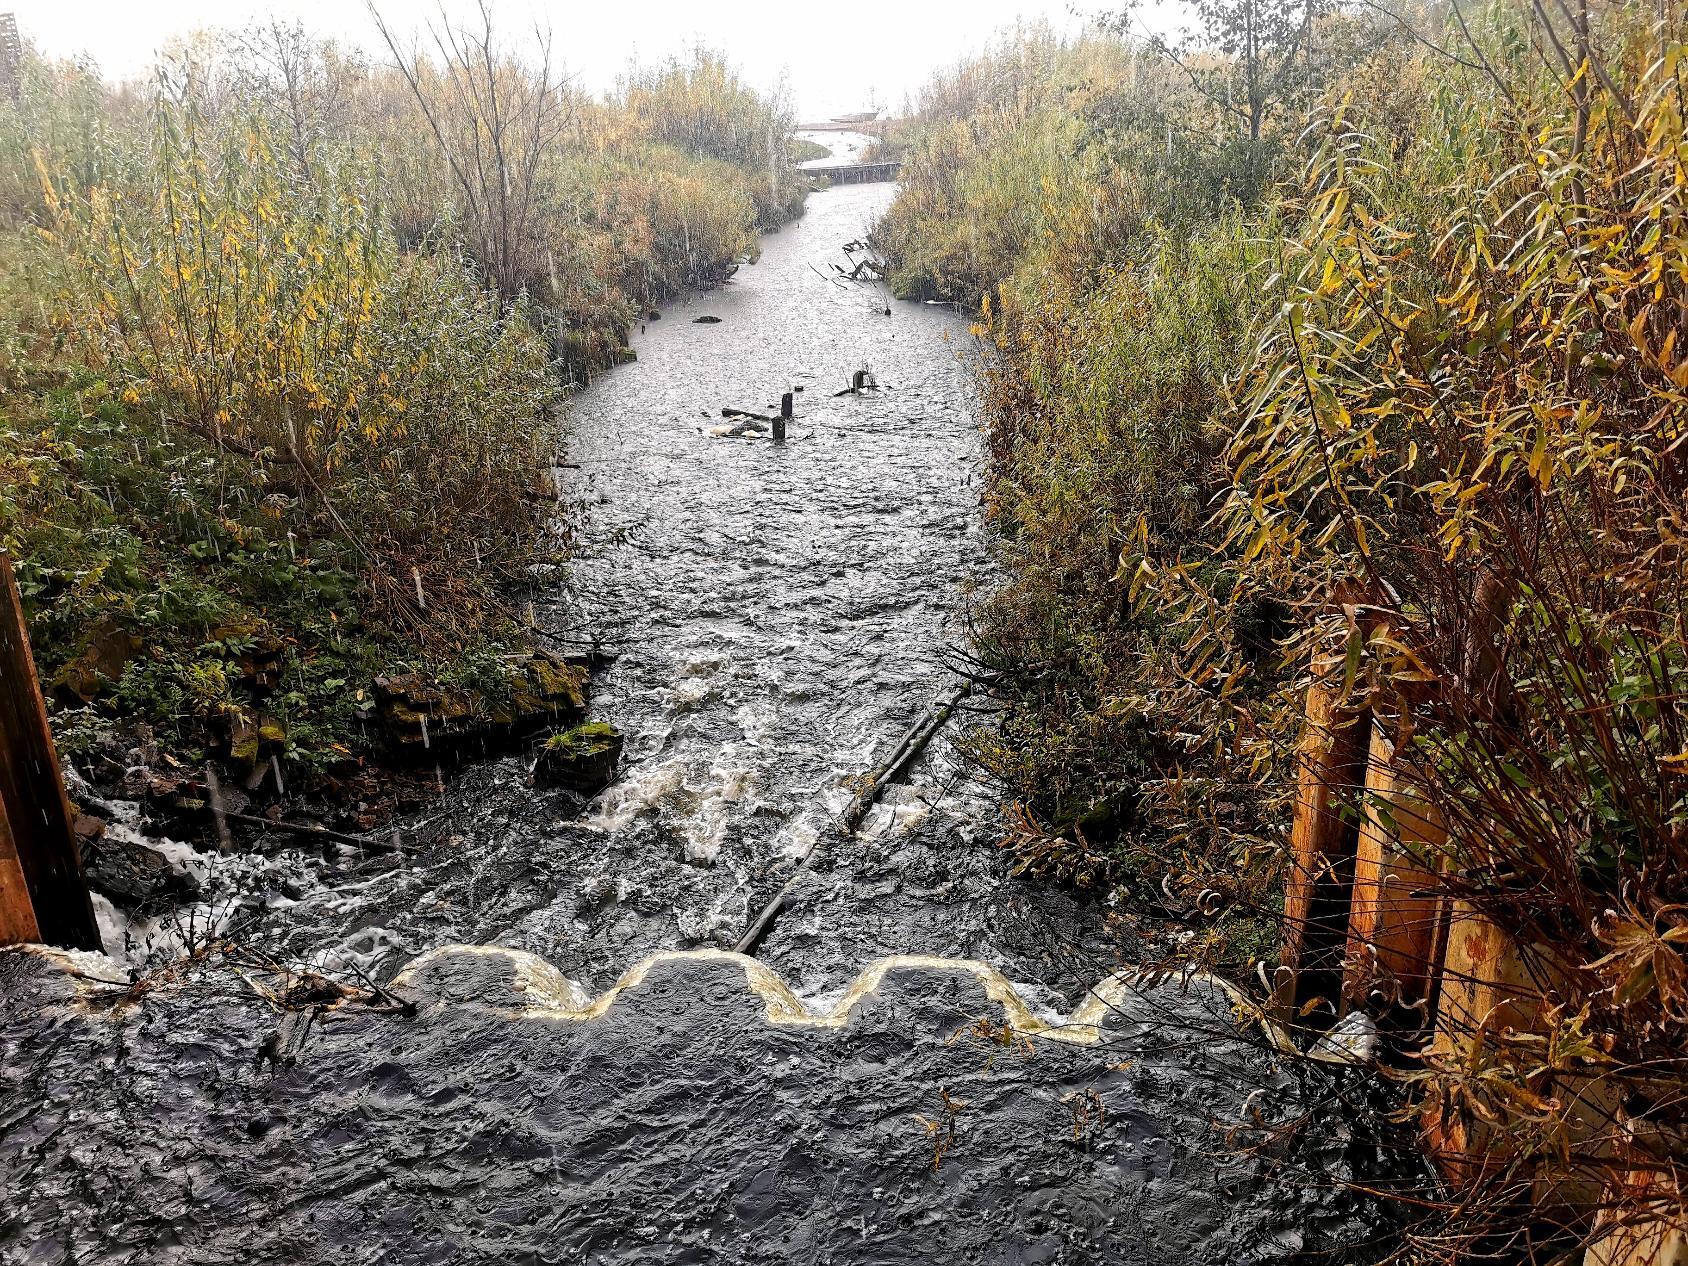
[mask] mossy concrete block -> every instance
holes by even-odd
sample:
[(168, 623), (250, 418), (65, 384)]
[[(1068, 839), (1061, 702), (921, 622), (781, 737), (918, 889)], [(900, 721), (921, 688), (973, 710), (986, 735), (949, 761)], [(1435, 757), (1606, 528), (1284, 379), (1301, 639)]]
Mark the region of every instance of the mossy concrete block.
[(140, 638), (110, 621), (103, 621), (93, 629), (80, 654), (62, 666), (49, 683), (51, 691), (59, 701), (70, 706), (86, 704), (118, 682), (127, 664), (140, 653), (143, 645)]
[(577, 718), (585, 711), (589, 671), (585, 663), (537, 652), (511, 671), (504, 698), (464, 685), (446, 684), (424, 673), (387, 674), (374, 680), (377, 709), (390, 741), (401, 750), (418, 750), (468, 741), (506, 738), (550, 722)]
[(251, 770), (267, 757), (280, 753), (285, 749), (286, 731), (281, 722), (272, 716), (261, 714), (255, 718), (240, 714), (230, 722), (229, 748), (231, 760)]

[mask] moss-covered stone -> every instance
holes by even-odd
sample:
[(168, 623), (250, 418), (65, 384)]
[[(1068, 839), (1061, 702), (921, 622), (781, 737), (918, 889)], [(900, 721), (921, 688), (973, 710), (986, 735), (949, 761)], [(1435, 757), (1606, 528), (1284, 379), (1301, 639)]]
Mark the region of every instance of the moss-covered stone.
[(229, 743), (231, 760), (251, 770), (262, 760), (285, 749), (286, 729), (277, 718), (264, 713), (252, 718), (243, 714), (231, 721)]
[(507, 738), (549, 722), (578, 718), (585, 712), (589, 671), (585, 663), (537, 652), (512, 670), (502, 694), (467, 685), (447, 684), (422, 673), (391, 674), (374, 680), (377, 710), (390, 743), (402, 750), (420, 750), (472, 740)]
[(623, 737), (613, 724), (593, 721), (552, 736), (541, 748), (535, 768), (535, 778), (544, 784), (562, 786), (588, 793), (599, 790), (613, 779), (624, 745)]
[(52, 693), (62, 702), (71, 706), (88, 703), (117, 682), (126, 666), (142, 649), (141, 639), (114, 622), (106, 621), (96, 626), (89, 634), (80, 653), (61, 667), (49, 683)]

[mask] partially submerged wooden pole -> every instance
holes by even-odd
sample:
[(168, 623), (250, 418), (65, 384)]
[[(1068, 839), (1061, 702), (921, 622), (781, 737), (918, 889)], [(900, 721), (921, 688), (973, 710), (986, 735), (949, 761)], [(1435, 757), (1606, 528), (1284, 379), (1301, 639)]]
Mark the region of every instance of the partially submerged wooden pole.
[(782, 395), (780, 413), (772, 422), (772, 439), (776, 442), (784, 442), (787, 434), (787, 424), (793, 417), (793, 410), (794, 392), (788, 391)]
[[(839, 824), (843, 834), (852, 835), (859, 829), (869, 810), (895, 778), (900, 777), (918, 758), (932, 738), (953, 715), (956, 707), (974, 689), (973, 682), (963, 684), (944, 701), (922, 714), (902, 736), (886, 758), (872, 772), (871, 779), (846, 810)], [(798, 877), (810, 864), (820, 839), (818, 833), (799, 857), (792, 875), (749, 925), (733, 947), (734, 952), (754, 955), (783, 909)]]
[(921, 755), (930, 741), (951, 718), (956, 708), (973, 690), (973, 682), (966, 682), (944, 701), (923, 714), (904, 734), (890, 753), (873, 772), (871, 779), (844, 813), (841, 824), (846, 833), (853, 834), (859, 829), (867, 814), (893, 781), (900, 777)]
[(63, 947), (98, 951), (102, 948), (74, 834), (71, 815), (34, 668), (19, 591), (10, 558), (0, 552), (0, 943), (41, 942)]

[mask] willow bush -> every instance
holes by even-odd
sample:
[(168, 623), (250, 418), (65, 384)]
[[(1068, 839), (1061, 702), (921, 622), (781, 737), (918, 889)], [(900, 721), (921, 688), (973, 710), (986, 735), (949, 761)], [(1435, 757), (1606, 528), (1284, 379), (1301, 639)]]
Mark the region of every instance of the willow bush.
[(712, 178), (736, 188), (752, 200), (758, 228), (774, 228), (800, 214), (808, 184), (798, 173), (790, 140), (796, 116), (783, 88), (765, 96), (749, 86), (721, 53), (698, 47), (688, 59), (673, 59), (659, 66), (634, 68), (622, 82), (619, 103), (651, 142), (717, 165)]
[[(1211, 948), (1234, 959), (1266, 945), (1274, 866), (1236, 860), (1227, 835), (1172, 830), (1154, 808), (1163, 788), (1209, 774), (1183, 743), (1187, 720), (1165, 704), (1162, 666), (1187, 634), (1168, 614), (1134, 608), (1119, 554), (1140, 538), (1176, 548), (1205, 542), (1212, 497), (1224, 488), (1225, 382), (1247, 345), (1272, 255), (1248, 215), (1263, 188), (1261, 157), (1281, 136), (1255, 143), (1218, 131), (1217, 115), (1169, 66), (1101, 33), (1064, 43), (1033, 28), (934, 81), (908, 139), (902, 192), (875, 234), (900, 290), (980, 305), (982, 396), (993, 467), (987, 505), (1004, 538), (1007, 580), (977, 611), (978, 652), (1005, 708), (999, 725), (973, 732), (966, 746), (1010, 806), (1004, 837), (1025, 867), (1094, 889), (1129, 889), (1121, 917), (1176, 911), (1214, 884), (1238, 898)], [(1265, 603), (1250, 618), (1256, 656), (1270, 654), (1278, 610)], [(1252, 821), (1261, 816), (1253, 800), (1225, 800), (1225, 812)]]
[[(1401, 1260), (1573, 1261), (1582, 1242), (1621, 1219), (1684, 1222), (1688, 1016), (1684, 556), (1684, 148), (1681, 15), (1645, 6), (1522, 11), (1502, 2), (1399, 39), (1384, 30), (1306, 114), (1285, 108), (1244, 139), (1216, 126), (1224, 103), (1138, 67), (1126, 82), (1062, 81), (1062, 57), (1015, 57), (962, 74), (910, 143), (909, 185), (879, 234), (906, 289), (980, 301), (993, 515), (1004, 530), (1008, 579), (980, 610), (981, 652), (1006, 711), (970, 745), (1010, 801), (1003, 834), (1028, 867), (1114, 890), (1126, 912), (1172, 914), (1200, 933), (1185, 949), (1237, 965), (1268, 954), (1313, 662), (1393, 744), (1399, 777), (1449, 830), (1427, 857), (1437, 895), (1498, 931), (1544, 994), (1540, 1008), (1478, 1016), (1408, 1067), (1413, 1115), (1480, 1146), (1458, 1189), (1413, 1192), (1426, 1216), (1396, 1254)], [(1357, 1003), (1386, 1009), (1401, 984), (1357, 961)], [(1344, 811), (1390, 813), (1342, 786)], [(1224, 82), (1223, 60), (1202, 66), (1205, 81)]]
[[(22, 93), (0, 109), (0, 546), (16, 556), (38, 660), (48, 683), (116, 646), (139, 648), (84, 710), (74, 690), (58, 689), (67, 752), (96, 730), (121, 743), (147, 732), (187, 765), (226, 749), (231, 727), (255, 708), (284, 724), (287, 778), (337, 771), (371, 745), (355, 714), (377, 675), (406, 667), (496, 690), (532, 636), (517, 614), (534, 566), (566, 551), (548, 475), (563, 442), (561, 399), (568, 386), (623, 358), (628, 334), (649, 306), (687, 286), (716, 284), (755, 249), (755, 230), (800, 210), (803, 187), (790, 173), (788, 109), (749, 90), (718, 57), (644, 77), (640, 101), (588, 98), (498, 41), (488, 13), (476, 31), (441, 27), (430, 50), (403, 44), (405, 65), (386, 68), (281, 24), (190, 41), (147, 87), (112, 88), (86, 67), (25, 59)], [(251, 655), (279, 658), (286, 689), (250, 689)]]
[[(1508, 1027), (1490, 1020), (1430, 1057), (1416, 1080), (1431, 1111), (1486, 1139), (1485, 1175), (1466, 1209), (1425, 1246), (1454, 1254), (1499, 1241), (1542, 1261), (1566, 1247), (1523, 1248), (1554, 1215), (1541, 1189), (1602, 1191), (1622, 1210), (1685, 1216), (1680, 1167), (1688, 1126), (1683, 1049), (1688, 1042), (1688, 808), (1683, 516), (1688, 363), (1678, 354), (1687, 267), (1681, 26), (1646, 11), (1619, 9), (1592, 26), (1534, 26), (1497, 7), (1474, 36), (1467, 66), (1438, 66), (1406, 153), (1389, 143), (1390, 120), (1338, 105), (1317, 122), (1270, 297), (1276, 313), (1237, 372), (1230, 491), (1217, 517), (1236, 594), (1280, 594), (1298, 610), (1285, 662), (1302, 665), (1316, 640), (1346, 648), (1345, 686), (1385, 724), (1408, 777), (1450, 830), (1432, 860), (1445, 893), (1502, 929), (1547, 997), (1538, 1022)], [(1235, 752), (1278, 774), (1298, 720), (1292, 706), (1257, 709)], [(1219, 618), (1186, 683), (1228, 701), (1245, 687), (1221, 673), (1234, 639)], [(1587, 1233), (1587, 1222), (1566, 1217), (1568, 1243)]]
[[(485, 577), (465, 583), (468, 559), (515, 565), (531, 550), (537, 525), (527, 493), (555, 448), (546, 410), (551, 396), (543, 341), (519, 319), (503, 320), (469, 271), (450, 257), (402, 261), (381, 217), (373, 167), (353, 152), (313, 146), (310, 182), (303, 182), (263, 113), (212, 117), (189, 80), (166, 89), (155, 102), (152, 134), (123, 183), (95, 183), (82, 192), (53, 176), (54, 155), (36, 151), (51, 228), (41, 230), (44, 245), (60, 254), (64, 284), (57, 318), (84, 365), (106, 377), (126, 404), (149, 402), (202, 439), (251, 458), (257, 481), (290, 483), (326, 527), (353, 537), (365, 557), (367, 582), (419, 634), (449, 629), (459, 609), (450, 597), (470, 599)], [(413, 570), (440, 596), (430, 617), (416, 607)]]

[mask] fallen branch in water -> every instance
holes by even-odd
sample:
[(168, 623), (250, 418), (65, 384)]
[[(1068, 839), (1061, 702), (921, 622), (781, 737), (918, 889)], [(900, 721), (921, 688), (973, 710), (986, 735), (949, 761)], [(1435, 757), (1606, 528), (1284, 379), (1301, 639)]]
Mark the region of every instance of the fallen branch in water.
[(865, 278), (880, 279), (884, 277), (884, 269), (882, 265), (873, 260), (865, 258), (855, 261), (854, 268), (847, 270), (837, 264), (832, 265), (839, 274), (849, 280), (861, 280)]
[[(886, 759), (875, 768), (873, 780), (857, 797), (845, 814), (841, 825), (846, 834), (853, 834), (886, 787), (910, 767), (942, 726), (948, 722), (960, 701), (973, 691), (973, 682), (961, 686), (942, 704), (922, 716), (905, 732)], [(754, 955), (788, 901), (791, 887), (811, 861), (819, 842), (818, 834), (798, 859), (792, 875), (749, 925), (733, 946), (734, 952)]]
[(849, 386), (842, 390), (833, 393), (835, 398), (847, 395), (855, 395), (866, 391), (879, 389), (880, 385), (871, 371), (865, 366), (852, 372)]
[(276, 821), (256, 815), (223, 811), (219, 816), (226, 821), (252, 826), (301, 837), (311, 837), (358, 848), (370, 852), (400, 853), (405, 852), (396, 842), (336, 831), (316, 824)]
[(903, 737), (887, 759), (880, 765), (872, 782), (858, 796), (844, 815), (843, 828), (849, 834), (855, 833), (871, 808), (891, 785), (918, 759), (932, 738), (951, 718), (958, 704), (972, 692), (973, 684), (969, 682), (959, 687), (945, 702), (917, 721)]

